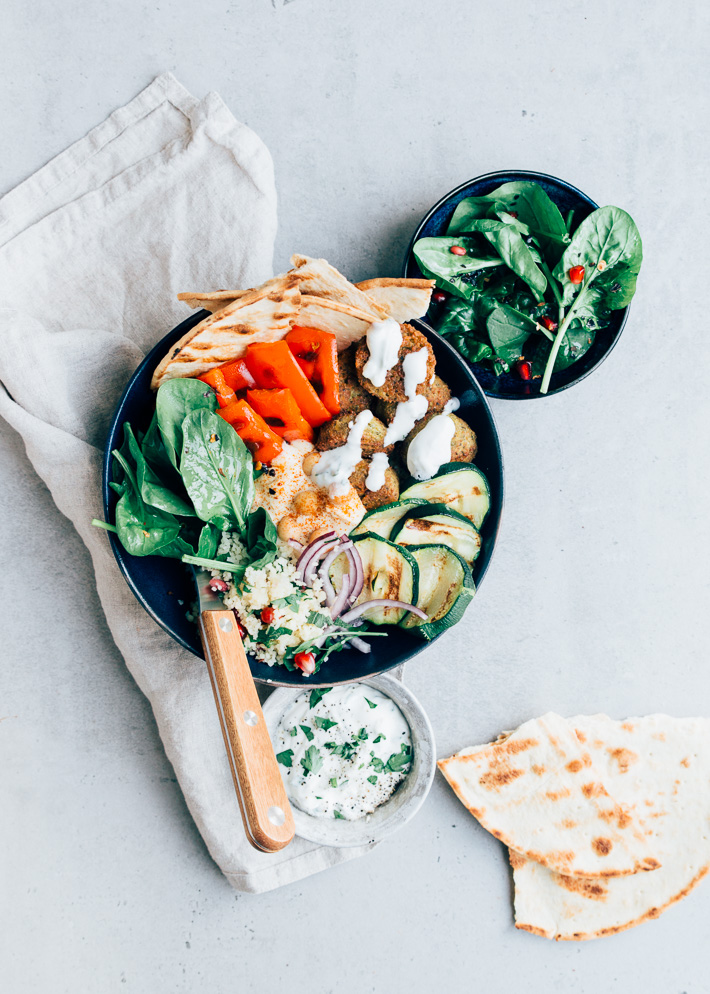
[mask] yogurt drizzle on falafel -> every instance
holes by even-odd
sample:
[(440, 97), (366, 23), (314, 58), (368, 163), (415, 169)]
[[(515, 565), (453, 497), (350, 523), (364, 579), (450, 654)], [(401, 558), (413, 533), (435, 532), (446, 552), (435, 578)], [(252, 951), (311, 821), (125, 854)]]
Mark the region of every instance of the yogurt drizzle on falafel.
[(349, 478), (362, 458), (362, 439), (367, 426), (374, 416), (370, 410), (363, 410), (349, 424), (349, 433), (344, 445), (323, 452), (311, 472), (311, 478), (317, 486), (328, 490), (331, 496), (341, 496), (349, 492), (350, 487)]
[(367, 379), (377, 388), (382, 387), (386, 380), (388, 372), (397, 364), (402, 343), (402, 331), (399, 323), (392, 318), (388, 318), (383, 321), (376, 321), (371, 324), (366, 334), (366, 340), (369, 353), (369, 357), (362, 371), (362, 375)]
[(404, 377), (404, 390), (408, 400), (398, 403), (393, 420), (388, 427), (384, 441), (385, 445), (394, 444), (403, 440), (409, 433), (417, 422), (426, 415), (429, 404), (428, 398), (422, 394), (417, 394), (417, 389), (426, 379), (428, 356), (428, 349), (424, 348), (416, 352), (407, 354), (403, 360), (402, 366)]
[(407, 468), (414, 479), (421, 481), (431, 479), (443, 464), (451, 460), (451, 444), (456, 428), (455, 423), (449, 415), (460, 407), (460, 401), (456, 398), (451, 398), (446, 404), (442, 413), (433, 417), (415, 437), (410, 444), (407, 453)]

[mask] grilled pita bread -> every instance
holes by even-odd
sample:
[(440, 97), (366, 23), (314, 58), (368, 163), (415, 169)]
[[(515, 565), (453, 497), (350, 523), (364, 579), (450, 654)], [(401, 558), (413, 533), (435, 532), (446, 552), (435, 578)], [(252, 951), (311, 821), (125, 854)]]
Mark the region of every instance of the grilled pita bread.
[(361, 291), (324, 259), (314, 259), (296, 254), (291, 259), (294, 269), (289, 271), (298, 275), (301, 281), (301, 290), (304, 295), (326, 299), (330, 302), (340, 304), (369, 316), (370, 323), (375, 320), (384, 320), (388, 315), (385, 309)]
[(335, 333), (338, 351), (343, 351), (352, 343), (362, 338), (374, 320), (381, 320), (368, 313), (339, 302), (306, 294), (301, 296), (300, 310), (295, 324)]
[(250, 343), (274, 341), (282, 338), (293, 324), (298, 313), (300, 303), (299, 276), (287, 274), (269, 281), (261, 287), (248, 291), (198, 324), (174, 345), (155, 370), (151, 384), (154, 390), (169, 378), (197, 376), (216, 366), (240, 357)]
[(679, 719), (659, 714), (621, 722), (601, 715), (568, 719), (568, 725), (581, 738), (607, 788), (643, 824), (648, 843), (663, 865), (653, 873), (608, 879), (586, 880), (560, 875), (511, 851), (510, 857), (514, 873), (516, 927), (544, 937), (568, 940), (583, 940), (609, 935), (657, 917), (666, 909), (687, 895), (710, 870), (710, 718)]
[(483, 827), (514, 850), (547, 869), (578, 877), (612, 877), (657, 869), (660, 863), (628, 805), (621, 805), (606, 786), (587, 748), (564, 719), (552, 713), (528, 722), (496, 743), (467, 750), (437, 764), (457, 795)]
[(380, 307), (386, 311), (387, 315), (402, 323), (424, 316), (428, 309), (435, 281), (423, 279), (379, 278), (354, 284)]
[(250, 290), (238, 291), (221, 290), (210, 293), (179, 293), (176, 297), (193, 309), (206, 309), (213, 313), (222, 308), (232, 303), (237, 299), (252, 291)]

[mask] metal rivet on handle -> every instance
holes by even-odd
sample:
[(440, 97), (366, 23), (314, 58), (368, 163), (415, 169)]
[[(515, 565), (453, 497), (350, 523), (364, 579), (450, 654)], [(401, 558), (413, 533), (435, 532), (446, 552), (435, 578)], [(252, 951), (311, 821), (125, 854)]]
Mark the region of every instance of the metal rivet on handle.
[(246, 724), (250, 726), (254, 726), (257, 725), (259, 719), (256, 713), (250, 710), (246, 710), (243, 714), (243, 718)]
[(285, 813), (281, 807), (277, 806), (271, 806), (267, 812), (267, 817), (272, 824), (276, 826), (280, 826), (284, 824), (286, 817)]
[(233, 624), (231, 620), (227, 618), (221, 618), (218, 624), (220, 628), (225, 632), (231, 632), (233, 629)]

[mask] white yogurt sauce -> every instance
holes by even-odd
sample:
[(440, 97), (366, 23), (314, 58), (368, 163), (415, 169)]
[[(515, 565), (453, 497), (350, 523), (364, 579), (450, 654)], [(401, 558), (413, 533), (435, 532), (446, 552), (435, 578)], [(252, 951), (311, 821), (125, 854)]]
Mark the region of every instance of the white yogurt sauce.
[(427, 480), (433, 477), (444, 463), (449, 462), (451, 458), (451, 443), (455, 430), (454, 421), (449, 417), (448, 412), (437, 415), (414, 437), (407, 450), (407, 467), (411, 475), (417, 480)]
[(349, 433), (344, 445), (333, 449), (324, 451), (311, 471), (311, 478), (317, 486), (328, 490), (331, 496), (343, 496), (348, 493), (350, 488), (349, 479), (359, 461), (362, 459), (362, 437), (373, 416), (372, 411), (364, 410), (357, 415), (353, 422), (349, 422)]
[(387, 429), (384, 441), (385, 445), (395, 444), (403, 440), (421, 418), (425, 416), (428, 409), (428, 398), (416, 392), (419, 385), (425, 381), (428, 356), (428, 349), (423, 348), (417, 352), (408, 354), (403, 360), (404, 388), (407, 400), (398, 403), (394, 417)]
[(367, 346), (370, 354), (368, 360), (363, 368), (363, 376), (367, 379), (376, 387), (384, 386), (388, 371), (397, 364), (399, 352), (402, 342), (401, 326), (392, 318), (388, 318), (383, 321), (376, 321), (371, 324), (366, 335)]
[[(327, 689), (320, 698), (322, 691), (305, 691), (296, 698), (281, 718), (274, 739), (275, 752), (290, 801), (304, 812), (317, 817), (355, 820), (370, 814), (389, 798), (408, 773), (413, 755), (410, 729), (402, 713), (392, 700), (373, 688), (357, 684)], [(318, 700), (311, 708), (312, 698)]]
[(447, 414), (456, 412), (460, 407), (460, 400), (455, 397), (451, 397), (446, 403), (443, 409), (442, 413)]
[(370, 491), (375, 492), (384, 487), (386, 480), (385, 475), (386, 471), (389, 466), (389, 460), (387, 454), (383, 452), (376, 452), (372, 457), (370, 466), (365, 483), (366, 488)]

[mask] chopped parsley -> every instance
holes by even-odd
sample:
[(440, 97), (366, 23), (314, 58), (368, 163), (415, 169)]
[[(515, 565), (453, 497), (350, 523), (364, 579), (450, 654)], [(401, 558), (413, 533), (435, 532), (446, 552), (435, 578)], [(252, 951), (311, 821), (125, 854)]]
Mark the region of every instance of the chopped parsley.
[(335, 810), (334, 813), (334, 818), (344, 820), (344, 816), (337, 810)]
[(276, 755), (276, 758), (278, 762), (288, 768), (292, 768), (293, 758), (294, 753), (292, 749), (288, 749)]
[(331, 778), (329, 781), (331, 787), (336, 788), (337, 786), (337, 778)]
[(336, 746), (332, 751), (333, 755), (341, 757), (346, 760), (350, 760), (356, 751), (357, 749), (357, 743), (346, 742)]
[(386, 736), (381, 733), (373, 740), (373, 744), (377, 744), (381, 741), (386, 739)]
[(291, 729), (290, 734), (294, 738), (297, 734), (298, 729), (295, 726)]
[(373, 702), (366, 698), (365, 699), (365, 700), (371, 709), (377, 708), (377, 704)]
[(385, 763), (379, 757), (375, 756), (374, 752), (371, 752), (370, 754), (372, 758), (368, 765), (374, 768), (377, 773), (383, 772), (385, 768)]
[(366, 728), (362, 727), (357, 734), (356, 740), (362, 741), (366, 741), (369, 737)]
[(283, 635), (288, 635), (292, 634), (291, 629), (284, 627), (277, 627), (269, 626), (267, 629), (260, 631), (256, 639), (256, 643), (264, 645), (269, 645)]
[(372, 775), (367, 778), (368, 782), (372, 784), (376, 784), (378, 780), (378, 778), (376, 775)]
[(299, 726), (306, 736), (308, 741), (312, 741), (314, 737), (314, 732), (308, 726), (304, 725)]
[(310, 611), (307, 618), (307, 623), (313, 625), (323, 628), (330, 626), (332, 623), (332, 619), (316, 611)]
[(300, 609), (301, 596), (298, 594), (293, 594), (289, 596), (275, 599), (271, 604), (275, 607), (282, 607), (287, 606), (296, 612)]
[(321, 769), (323, 763), (323, 758), (318, 748), (314, 746), (310, 746), (306, 751), (304, 756), (300, 761), (306, 776), (309, 772), (316, 773)]
[(313, 720), (316, 727), (323, 730), (327, 730), (337, 725), (339, 723), (329, 719), (316, 716)]
[(392, 754), (387, 761), (386, 768), (390, 771), (395, 773), (402, 772), (405, 766), (409, 765), (411, 761), (411, 747), (402, 742), (400, 752)]
[(310, 693), (309, 704), (310, 709), (314, 708), (326, 694), (332, 690), (332, 688), (324, 688), (322, 689), (315, 689)]

